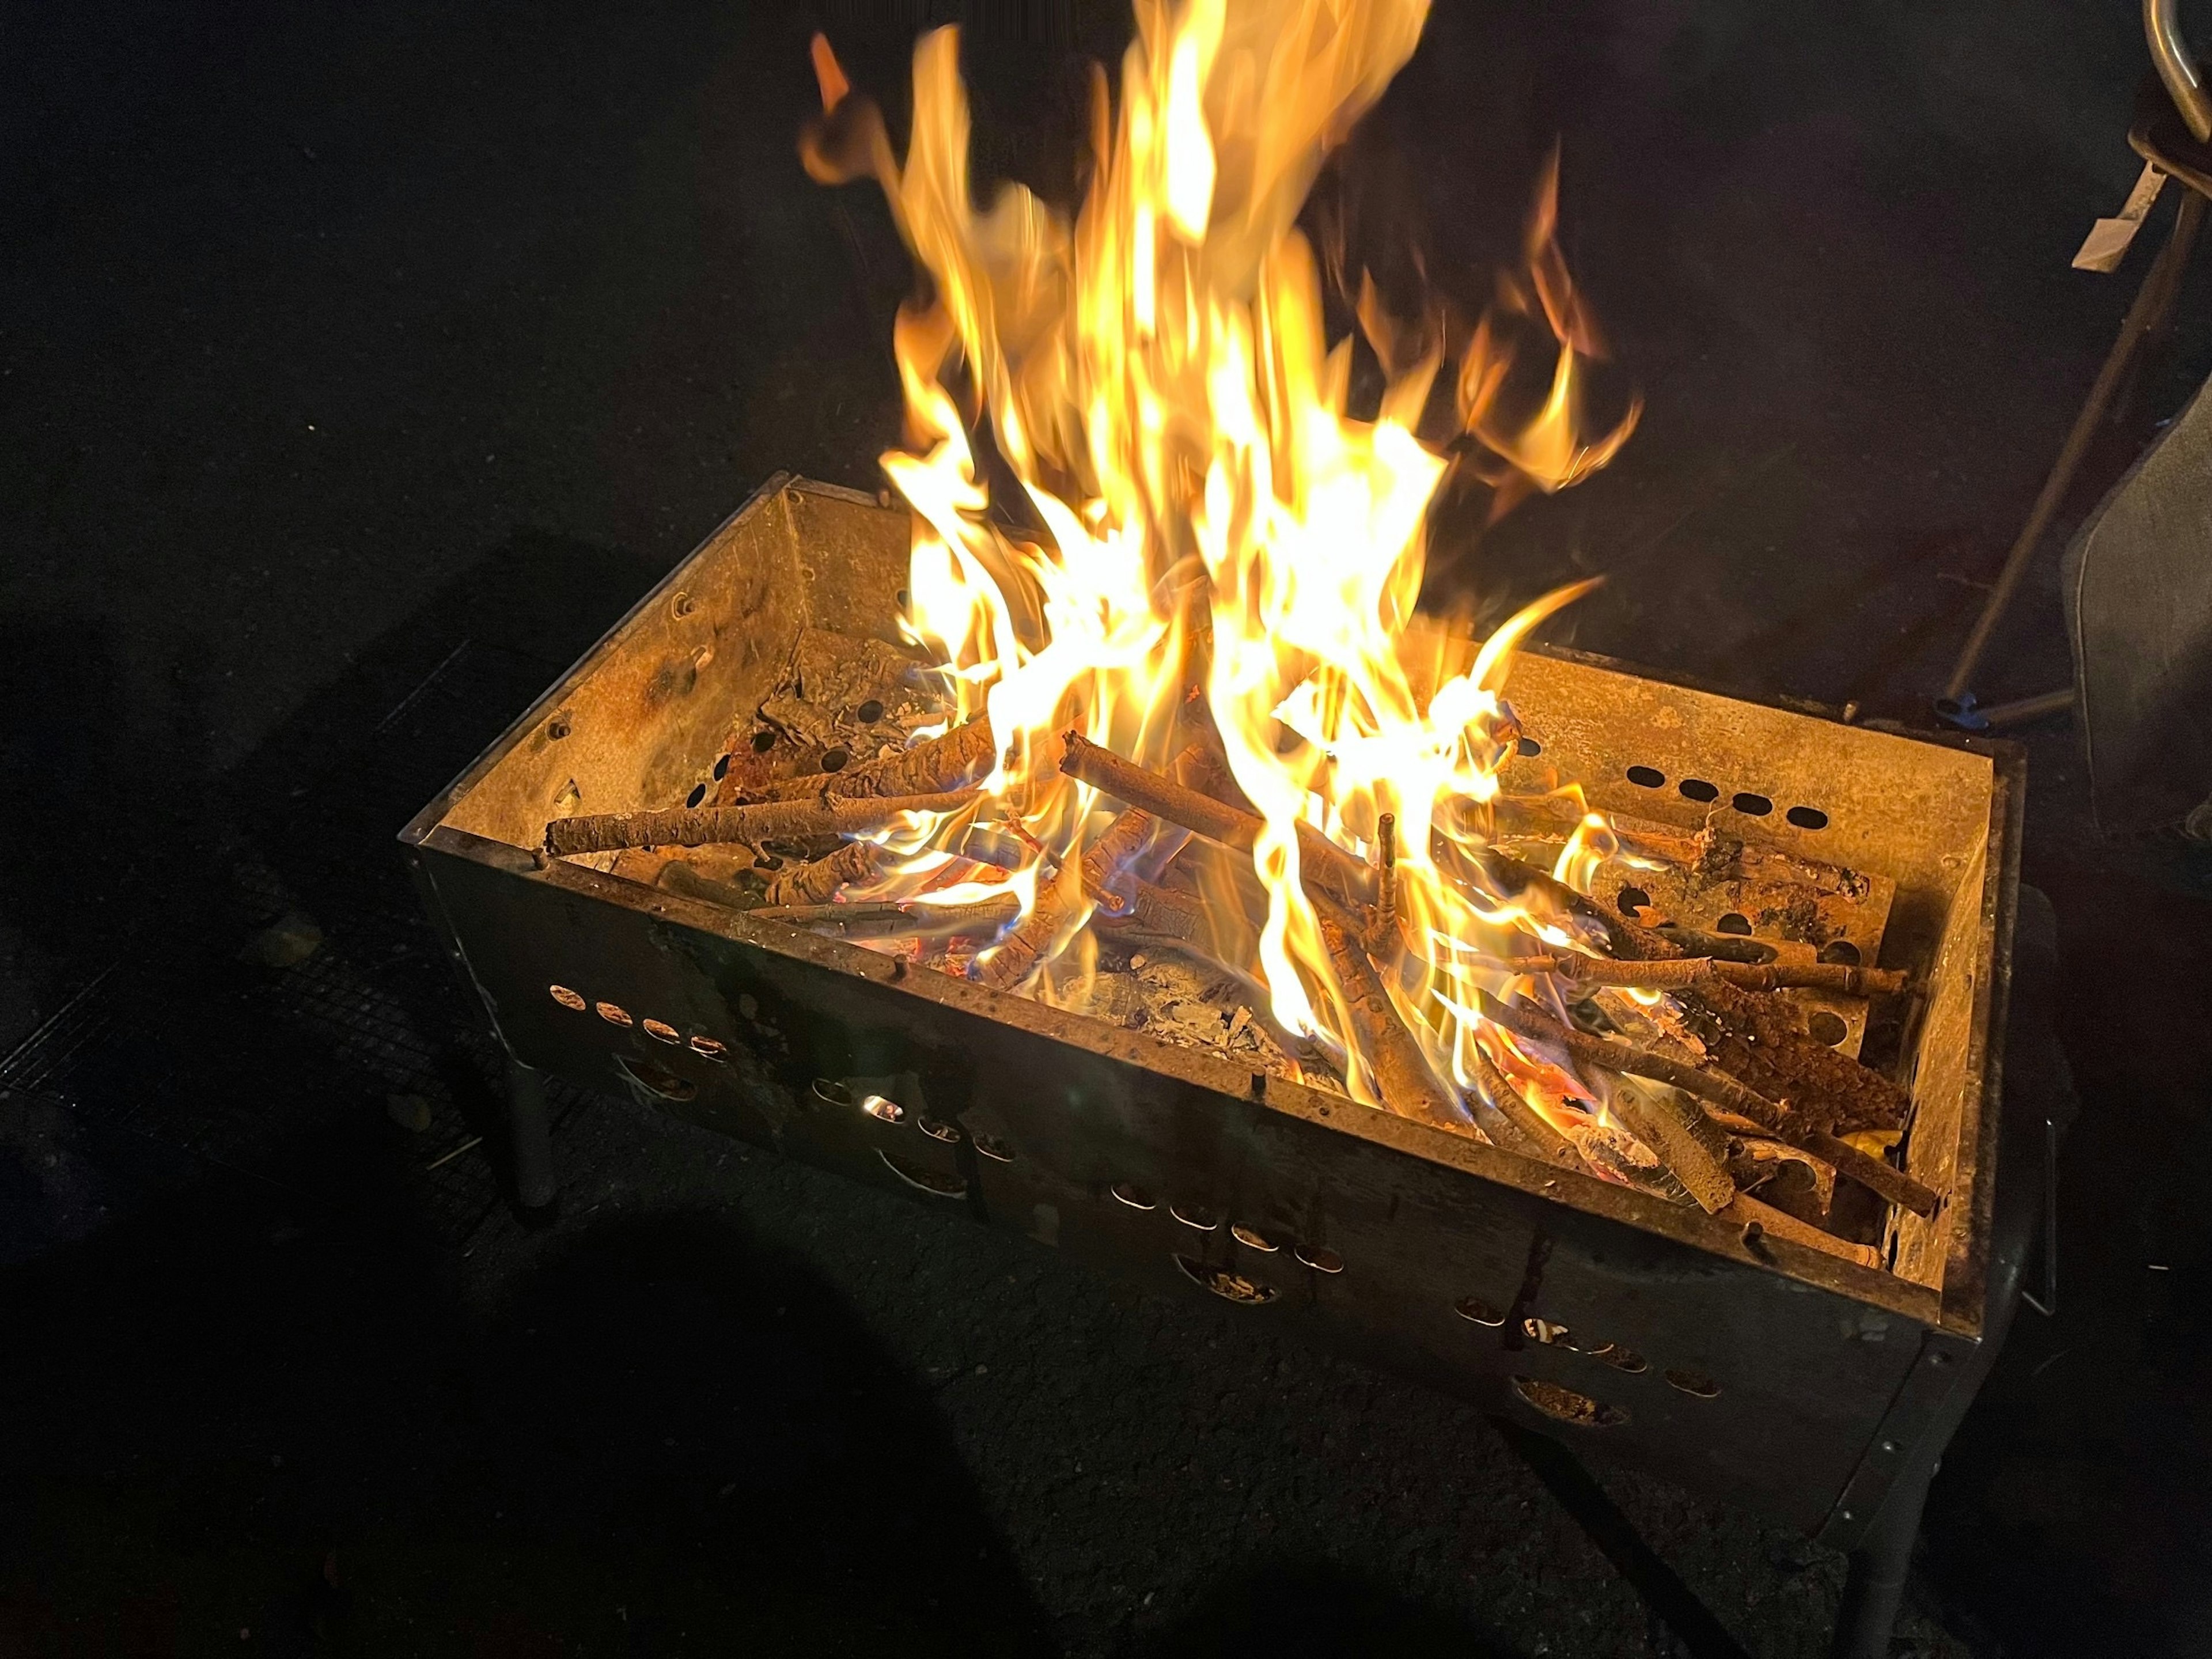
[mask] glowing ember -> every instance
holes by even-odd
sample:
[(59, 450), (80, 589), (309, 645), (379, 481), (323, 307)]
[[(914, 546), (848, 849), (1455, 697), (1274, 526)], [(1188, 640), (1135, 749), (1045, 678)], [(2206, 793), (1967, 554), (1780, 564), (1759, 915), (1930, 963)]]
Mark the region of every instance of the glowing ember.
[[(1512, 619), (1461, 673), (1407, 659), (1429, 507), (1452, 463), (1415, 437), (1443, 364), (1441, 344), (1393, 327), (1365, 284), (1358, 313), (1389, 380), (1375, 420), (1347, 415), (1352, 342), (1326, 340), (1316, 258), (1294, 222), (1320, 164), (1413, 52), (1426, 14), (1421, 0), (1140, 0), (1117, 104), (1094, 77), (1090, 190), (1073, 223), (1018, 185), (979, 213), (970, 203), (968, 111), (951, 28), (925, 35), (915, 52), (913, 132), (903, 159), (818, 37), (813, 57), (826, 113), (801, 146), (810, 173), (824, 183), (874, 175), (933, 295), (901, 313), (894, 339), (910, 430), (882, 465), (915, 514), (907, 629), (941, 663), (946, 700), (958, 721), (987, 719), (998, 747), (981, 815), (1018, 826), (1030, 860), (994, 885), (951, 853), (975, 813), (908, 826), (870, 896), (952, 903), (1013, 891), (1024, 921), (977, 957), (978, 972), (1066, 998), (1093, 969), (1093, 908), (1123, 909), (1097, 878), (1178, 855), (1181, 834), (1124, 819), (1114, 854), (1083, 872), (1121, 805), (1060, 771), (1059, 735), (1067, 729), (1155, 771), (1212, 764), (1214, 794), (1243, 793), (1264, 823), (1249, 854), (1195, 842), (1179, 854), (1205, 891), (1203, 949), (1261, 987), (1275, 1028), (1325, 1049), (1358, 1100), (1380, 1103), (1377, 1063), (1302, 876), (1299, 824), (1370, 860), (1384, 814), (1395, 816), (1394, 906), (1367, 941), (1391, 1000), (1454, 1108), (1480, 1080), (1476, 1044), (1562, 1127), (1587, 1125), (1588, 1089), (1481, 1018), (1478, 994), (1506, 988), (1498, 961), (1517, 930), (1556, 948), (1590, 949), (1581, 923), (1510, 904), (1486, 886), (1477, 859), (1517, 731), (1497, 693), (1515, 644), (1582, 588), (1562, 589)], [(1553, 352), (1549, 396), (1518, 425), (1502, 411), (1510, 313), (1474, 328), (1449, 386), (1456, 451), (1509, 499), (1573, 484), (1616, 453), (1636, 416), (1595, 436), (1580, 427), (1579, 367), (1597, 341), (1555, 245), (1556, 169), (1544, 177), (1521, 276), (1500, 287), (1523, 332), (1540, 325)], [(963, 408), (979, 409), (1021, 499), (994, 502)], [(1570, 843), (1561, 866), (1612, 850), (1593, 817)]]

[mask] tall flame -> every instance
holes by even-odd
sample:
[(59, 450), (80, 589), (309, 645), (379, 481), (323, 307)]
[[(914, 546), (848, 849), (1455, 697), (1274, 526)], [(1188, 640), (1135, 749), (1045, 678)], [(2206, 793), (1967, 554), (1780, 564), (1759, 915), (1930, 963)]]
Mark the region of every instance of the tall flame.
[[(1069, 726), (1141, 763), (1164, 768), (1187, 740), (1185, 706), (1202, 699), (1234, 781), (1266, 821), (1249, 866), (1262, 906), (1218, 905), (1216, 950), (1263, 984), (1275, 1023), (1338, 1055), (1356, 1097), (1380, 1097), (1300, 873), (1300, 823), (1368, 857), (1383, 812), (1395, 815), (1400, 939), (1382, 952), (1389, 993), (1440, 1079), (1475, 1087), (1474, 1043), (1523, 1076), (1540, 1066), (1477, 1016), (1480, 960), (1505, 927), (1577, 945), (1571, 933), (1490, 896), (1468, 853), (1516, 734), (1498, 695), (1513, 647), (1579, 586), (1531, 605), (1423, 698), (1402, 646), (1424, 577), (1425, 516), (1450, 464), (1415, 436), (1442, 365), (1440, 343), (1384, 349), (1389, 325), (1368, 286), (1358, 311), (1389, 380), (1374, 420), (1348, 414), (1352, 342), (1327, 340), (1317, 262), (1294, 222), (1321, 164), (1415, 50), (1425, 0), (1139, 0), (1117, 106), (1093, 74), (1089, 191), (1072, 222), (1017, 185), (978, 212), (969, 179), (969, 117), (951, 27), (925, 34), (913, 56), (913, 132), (902, 160), (819, 37), (813, 55), (826, 112), (801, 144), (809, 173), (824, 183), (873, 174), (930, 285), (930, 300), (902, 309), (894, 334), (909, 440), (881, 464), (915, 514), (907, 628), (938, 659), (957, 715), (988, 714), (1001, 750), (987, 783), (1053, 864), (1076, 859), (1113, 809), (1054, 764), (1056, 735)], [(1555, 247), (1556, 167), (1540, 189), (1524, 279), (1506, 286), (1504, 310), (1545, 325), (1555, 351), (1549, 396), (1517, 426), (1501, 414), (1509, 318), (1485, 317), (1457, 365), (1459, 442), (1513, 490), (1562, 489), (1611, 459), (1636, 418), (1594, 440), (1580, 431), (1578, 363), (1597, 353), (1597, 337)], [(963, 406), (979, 407), (1018, 495), (994, 501)], [(1037, 902), (1041, 865), (1015, 878), (1025, 908)], [(1080, 935), (1087, 910), (1065, 917), (1055, 950)]]

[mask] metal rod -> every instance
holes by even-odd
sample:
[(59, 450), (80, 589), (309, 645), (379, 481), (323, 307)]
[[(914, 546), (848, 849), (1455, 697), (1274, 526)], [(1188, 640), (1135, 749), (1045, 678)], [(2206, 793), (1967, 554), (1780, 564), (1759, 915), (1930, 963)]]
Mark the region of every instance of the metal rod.
[(1983, 723), (1993, 729), (2033, 721), (2058, 713), (2070, 711), (2075, 701), (2075, 688), (2070, 685), (2062, 690), (1999, 704), (1982, 711)]
[(2169, 290), (2179, 280), (2205, 212), (2205, 199), (2191, 190), (2185, 192), (2172, 231), (2124, 318), (2118, 337), (2005, 562), (1948, 681), (1943, 696), (1954, 702), (1965, 696), (1992, 635), (2008, 610), (2028, 563), (2064, 499), (2136, 349), (2170, 302)]
[(1749, 1659), (1746, 1650), (1656, 1553), (1571, 1450), (1534, 1431), (1499, 1415), (1490, 1419), (1507, 1443), (1655, 1614), (1669, 1628), (1693, 1659)]
[(2045, 1123), (2045, 1148), (2044, 1193), (2045, 1201), (2043, 1258), (2043, 1297), (2022, 1289), (2022, 1300), (2047, 1319), (2056, 1317), (2057, 1303), (2057, 1238), (2058, 1219), (2057, 1164), (2059, 1132), (2057, 1121), (2047, 1118)]
[(2198, 144), (2212, 143), (2212, 93), (2209, 94), (2195, 58), (2179, 30), (2178, 0), (2144, 0), (2143, 17), (2146, 37), (2154, 64), (2179, 113)]

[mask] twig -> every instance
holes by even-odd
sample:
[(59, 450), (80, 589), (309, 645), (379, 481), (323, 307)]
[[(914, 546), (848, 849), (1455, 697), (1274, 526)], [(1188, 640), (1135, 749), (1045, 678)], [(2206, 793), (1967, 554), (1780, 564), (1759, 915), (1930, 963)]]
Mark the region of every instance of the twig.
[(484, 1138), (482, 1134), (472, 1134), (423, 1166), (425, 1172), (434, 1171), (482, 1143)]
[(1562, 952), (1516, 957), (1471, 959), (1471, 965), (1482, 969), (1514, 974), (1548, 974), (1578, 983), (1650, 988), (1698, 988), (1715, 977), (1747, 990), (1765, 992), (1790, 988), (1809, 988), (1844, 994), (1881, 995), (1901, 992), (1908, 980), (1905, 972), (1831, 963), (1755, 965), (1695, 957), (1667, 961), (1624, 961)]
[(635, 847), (695, 846), (731, 842), (756, 846), (765, 841), (799, 841), (831, 835), (852, 836), (885, 827), (902, 813), (951, 812), (972, 805), (981, 798), (975, 791), (847, 800), (811, 799), (746, 805), (581, 816), (552, 820), (546, 826), (546, 847), (556, 857), (611, 851)]
[(1395, 813), (1384, 812), (1378, 817), (1376, 830), (1376, 895), (1366, 941), (1370, 954), (1380, 957), (1395, 947), (1399, 934), (1395, 905), (1396, 818)]

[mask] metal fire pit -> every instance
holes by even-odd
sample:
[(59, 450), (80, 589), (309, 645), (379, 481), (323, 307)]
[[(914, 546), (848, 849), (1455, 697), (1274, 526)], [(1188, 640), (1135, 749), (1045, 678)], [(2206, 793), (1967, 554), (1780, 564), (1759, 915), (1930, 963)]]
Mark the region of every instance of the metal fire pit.
[(1760, 1509), (1843, 1549), (1856, 1548), (1930, 1433), (1947, 1437), (1988, 1336), (1998, 1064), (2017, 874), (2021, 766), (2004, 746), (1918, 740), (1645, 678), (1586, 659), (1523, 653), (1507, 692), (1546, 763), (1583, 784), (1594, 806), (1693, 829), (1716, 813), (1731, 834), (1893, 881), (1881, 958), (1922, 976), (1906, 1058), (1913, 1103), (1908, 1169), (1945, 1197), (1936, 1217), (1894, 1224), (1893, 1273), (1872, 1270), (1655, 1200), (1118, 1028), (536, 853), (550, 816), (677, 804), (706, 781), (734, 717), (771, 691), (803, 627), (890, 639), (908, 556), (908, 517), (854, 492), (779, 477), (714, 534), (403, 832), (428, 903), (520, 1066), (647, 1100), (709, 1127), (1020, 1233), (1154, 1289), (1219, 1297), (1560, 1438)]

